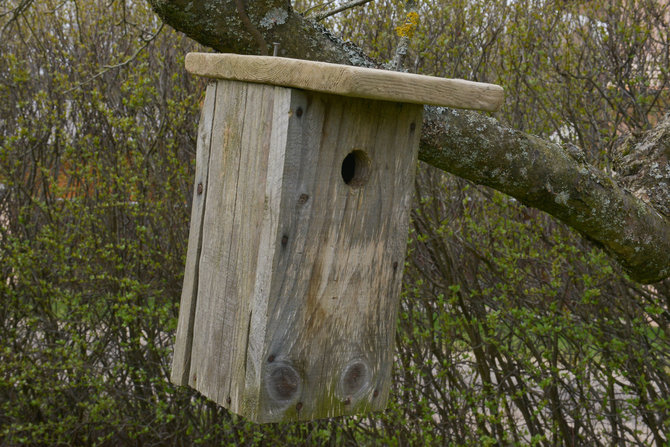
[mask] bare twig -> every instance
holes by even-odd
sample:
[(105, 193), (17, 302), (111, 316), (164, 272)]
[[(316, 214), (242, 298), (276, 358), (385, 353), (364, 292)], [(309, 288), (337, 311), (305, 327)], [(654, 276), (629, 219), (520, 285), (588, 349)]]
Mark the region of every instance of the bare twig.
[(4, 12), (0, 13), (0, 19), (8, 15), (11, 15), (0, 31), (0, 37), (4, 34), (5, 30), (9, 28), (9, 26), (17, 20), (19, 16), (31, 6), (34, 0), (22, 0), (17, 6)]
[(121, 67), (126, 65), (135, 59), (152, 41), (156, 39), (165, 26), (162, 22), (159, 28), (153, 35), (146, 39), (142, 39), (144, 43), (141, 47), (136, 50), (136, 52), (123, 62), (117, 64), (111, 65), (105, 65), (102, 67), (108, 70)]
[(354, 7), (361, 6), (374, 0), (352, 0), (333, 9), (332, 10), (317, 14), (314, 16), (314, 20), (320, 21), (326, 18)]
[(156, 39), (163, 29), (165, 24), (161, 23), (159, 29), (147, 39), (142, 39), (143, 43), (131, 56), (124, 61), (116, 64), (110, 65), (104, 65), (102, 70), (100, 72), (77, 84), (73, 87), (64, 93), (67, 94), (85, 85), (108, 72), (108, 71), (128, 65), (132, 61), (136, 59), (137, 57), (152, 41)]
[(316, 4), (300, 12), (303, 16), (307, 16), (311, 11), (316, 10), (323, 9), (323, 8), (332, 4), (336, 1), (334, 0), (330, 0), (332, 1), (323, 2), (325, 3)]

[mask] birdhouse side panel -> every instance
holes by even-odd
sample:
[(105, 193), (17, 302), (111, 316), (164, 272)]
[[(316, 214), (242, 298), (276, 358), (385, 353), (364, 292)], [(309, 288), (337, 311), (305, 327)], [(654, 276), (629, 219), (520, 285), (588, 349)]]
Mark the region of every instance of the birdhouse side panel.
[(226, 407), (237, 407), (244, 382), (247, 339), (250, 329), (251, 298), (254, 292), (260, 237), (259, 229), (263, 219), (272, 119), (276, 87), (227, 81), (218, 81), (208, 174), (207, 203), (203, 221), (202, 246), (199, 265), (197, 302), (194, 321), (192, 357), (189, 384), (209, 398)]
[(177, 385), (187, 385), (190, 367), (192, 342), (196, 303), (199, 260), (202, 242), (202, 222), (205, 205), (210, 146), (216, 96), (217, 82), (210, 82), (207, 88), (199, 123), (196, 153), (196, 166), (186, 264), (181, 297), (178, 325), (176, 333), (172, 366), (171, 381)]
[(243, 385), (244, 393), (238, 401), (233, 400), (231, 409), (256, 421), (260, 403), (260, 391), (262, 376), (264, 370), (266, 346), (265, 345), (271, 284), (277, 261), (277, 252), (280, 248), (277, 238), (282, 197), (287, 140), (287, 133), (292, 113), (293, 90), (276, 86), (266, 181), (265, 185), (266, 189), (262, 223), (258, 230), (260, 241), (258, 249), (256, 274), (250, 312), (250, 327), (247, 342), (245, 379)]

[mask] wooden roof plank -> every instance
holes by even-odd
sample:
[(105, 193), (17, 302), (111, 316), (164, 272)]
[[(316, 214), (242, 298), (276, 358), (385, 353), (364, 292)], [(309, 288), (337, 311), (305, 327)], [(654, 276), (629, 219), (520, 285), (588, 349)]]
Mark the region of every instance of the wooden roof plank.
[(186, 57), (186, 70), (193, 74), (206, 77), (283, 86), (353, 97), (409, 103), (441, 106), (493, 112), (499, 109), (504, 99), (504, 90), (498, 85), (455, 79), (448, 79), (415, 74), (279, 57), (208, 53), (189, 53)]

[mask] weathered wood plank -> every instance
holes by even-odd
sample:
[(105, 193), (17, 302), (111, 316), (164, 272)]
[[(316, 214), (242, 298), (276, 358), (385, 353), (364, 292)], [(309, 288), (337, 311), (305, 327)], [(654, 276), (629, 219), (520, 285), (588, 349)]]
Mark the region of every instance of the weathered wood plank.
[(261, 235), (259, 231), (264, 215), (265, 189), (276, 87), (219, 80), (216, 102), (218, 112), (214, 120), (215, 131), (212, 140), (212, 151), (209, 164), (209, 200), (204, 217), (203, 244), (199, 273), (198, 306), (195, 316), (191, 386), (221, 405), (239, 413), (243, 401), (245, 385), (247, 348), (258, 257)]
[(193, 74), (210, 77), (298, 88), (345, 96), (419, 104), (425, 104), (495, 112), (503, 104), (504, 92), (500, 86), (457, 79), (449, 79), (383, 70), (277, 57), (240, 55), (236, 54), (190, 53), (186, 56), (186, 69)]
[(267, 324), (267, 314), (272, 277), (276, 260), (275, 254), (278, 248), (276, 243), (279, 221), (286, 150), (288, 125), (290, 117), (292, 90), (275, 86), (269, 153), (265, 189), (265, 197), (263, 218), (259, 230), (259, 243), (257, 259), (257, 267), (252, 298), (252, 312), (247, 349), (245, 384), (246, 390), (244, 400), (240, 408), (240, 414), (255, 415), (259, 412), (261, 383), (266, 350), (265, 343)]
[(187, 385), (190, 367), (193, 336), (193, 324), (195, 316), (198, 280), (198, 270), (202, 239), (202, 229), (203, 217), (206, 201), (207, 180), (213, 119), (215, 112), (216, 81), (208, 85), (199, 124), (196, 154), (196, 167), (188, 245), (187, 250), (185, 273), (183, 283), (178, 324), (175, 341), (172, 365), (171, 381), (178, 385)]
[[(228, 395), (227, 371), (222, 372), (222, 368), (228, 368), (230, 364), (224, 345), (228, 343), (231, 336), (231, 326), (236, 304), (227, 294), (233, 282), (234, 271), (228, 266), (232, 246), (234, 242), (233, 228), (239, 164), (242, 150), (241, 133), (246, 102), (246, 91), (248, 84), (229, 82), (219, 82), (217, 87), (216, 108), (209, 166), (208, 201), (204, 216), (203, 233), (203, 245), (201, 253), (198, 294), (198, 301), (195, 318), (193, 344), (193, 357), (189, 384), (211, 399), (222, 404)], [(228, 229), (222, 235), (219, 228)], [(219, 396), (225, 396), (222, 402)]]
[[(245, 390), (246, 363), (251, 315), (254, 310), (251, 306), (257, 267), (260, 242), (260, 228), (265, 212), (264, 207), (271, 136), (275, 87), (263, 85), (250, 85), (247, 90), (247, 97), (242, 134), (243, 153), (240, 164), (235, 215), (240, 217), (233, 228), (237, 242), (236, 246), (237, 250), (231, 257), (229, 265), (235, 272), (237, 286), (227, 292), (229, 296), (237, 301), (238, 305), (234, 320), (233, 335), (229, 356), (231, 360), (230, 379), (230, 409), (239, 413)], [(221, 232), (229, 231), (224, 228), (219, 228)]]
[[(259, 421), (310, 419), (384, 408), (389, 390), (396, 314), (405, 248), (422, 108), (414, 105), (361, 100), (294, 90), (281, 186), (282, 196), (275, 252), (277, 260), (272, 276), (266, 332), (266, 351), (259, 410), (252, 418)], [(362, 187), (351, 187), (342, 180), (342, 161), (355, 148), (369, 156), (369, 177)]]

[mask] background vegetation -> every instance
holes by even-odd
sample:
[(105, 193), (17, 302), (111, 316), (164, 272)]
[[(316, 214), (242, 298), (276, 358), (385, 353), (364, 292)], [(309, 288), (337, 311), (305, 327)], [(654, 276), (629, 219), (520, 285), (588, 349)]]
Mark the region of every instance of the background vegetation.
[[(630, 281), (598, 250), (561, 224), (498, 193), (420, 166), (397, 338), (396, 380), (387, 412), (301, 424), (251, 425), (186, 389), (172, 386), (168, 381), (188, 231), (198, 109), (204, 90), (202, 81), (184, 74), (183, 56), (196, 45), (162, 26), (141, 0), (7, 0), (0, 8), (0, 349), (0, 445), (369, 445), (668, 445), (670, 429), (670, 281), (645, 288)], [(583, 156), (605, 170), (617, 158), (616, 141), (625, 130), (639, 135), (668, 110), (669, 4), (661, 0), (570, 2), (543, 0), (485, 0), (417, 1), (420, 23), (411, 41), (407, 64), (409, 71), (499, 83), (505, 87), (508, 98), (499, 118), (516, 128), (588, 149)], [(381, 61), (391, 60), (399, 38), (394, 29), (406, 20), (403, 1), (379, 0), (328, 20), (330, 25)], [(313, 6), (303, 1), (295, 6), (301, 11)]]

